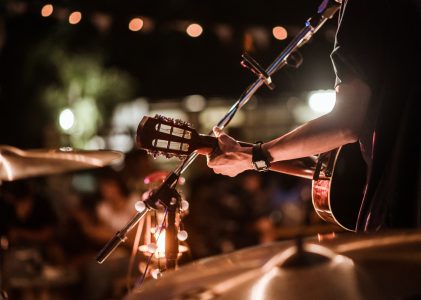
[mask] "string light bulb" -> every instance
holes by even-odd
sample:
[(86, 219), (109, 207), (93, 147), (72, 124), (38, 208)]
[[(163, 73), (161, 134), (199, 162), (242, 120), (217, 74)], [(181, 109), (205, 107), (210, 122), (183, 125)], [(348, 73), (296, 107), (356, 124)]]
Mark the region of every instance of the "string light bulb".
[(51, 16), (54, 10), (53, 5), (51, 4), (47, 4), (42, 7), (41, 12), (42, 17), (47, 17)]
[(192, 23), (194, 24), (191, 24), (187, 27), (186, 32), (189, 36), (194, 38), (198, 37), (203, 33), (203, 29), (202, 26), (196, 23)]
[(77, 24), (81, 21), (82, 17), (82, 16), (81, 12), (77, 11), (72, 12), (69, 16), (69, 23), (73, 25)]
[(272, 29), (272, 33), (275, 38), (279, 40), (284, 40), (286, 39), (288, 35), (287, 31), (284, 27), (280, 26), (277, 26)]
[(142, 28), (144, 23), (142, 19), (140, 18), (135, 18), (131, 19), (128, 26), (129, 30), (134, 31), (140, 31)]

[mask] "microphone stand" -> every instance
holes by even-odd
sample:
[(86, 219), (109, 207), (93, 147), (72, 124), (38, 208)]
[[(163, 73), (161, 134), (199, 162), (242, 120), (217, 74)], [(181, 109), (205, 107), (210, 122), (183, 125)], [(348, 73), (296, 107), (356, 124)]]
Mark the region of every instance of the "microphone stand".
[[(230, 122), (235, 115), (251, 98), (254, 94), (264, 83), (272, 90), (274, 87), (271, 76), (286, 65), (293, 65), (297, 67), (301, 64), (301, 59), (296, 51), (309, 41), (312, 37), (323, 25), (327, 20), (332, 18), (337, 11), (339, 10), (342, 0), (324, 0), (319, 6), (316, 14), (305, 22), (305, 26), (272, 63), (269, 67), (265, 70), (252, 58), (247, 54), (242, 55), (243, 58), (242, 65), (248, 68), (258, 76), (257, 80), (248, 87), (223, 118), (218, 122), (217, 126), (221, 129), (225, 128)], [(198, 154), (193, 152), (173, 171), (168, 175), (164, 181), (156, 191), (151, 193), (150, 197), (145, 202), (146, 208), (135, 215), (131, 221), (109, 241), (99, 253), (96, 258), (98, 263), (102, 263), (113, 251), (121, 243), (125, 241), (127, 235), (149, 210), (156, 209), (156, 203), (160, 202), (166, 206), (169, 210), (170, 216), (171, 200), (179, 177), (190, 165), (197, 158)], [(174, 245), (167, 247), (166, 252), (171, 258), (169, 263), (167, 263), (167, 267), (175, 268), (174, 257)], [(174, 244), (175, 238), (171, 237), (167, 237), (166, 241), (170, 241)], [(175, 232), (174, 228), (171, 228), (170, 233)], [(208, 134), (213, 136), (213, 131)]]

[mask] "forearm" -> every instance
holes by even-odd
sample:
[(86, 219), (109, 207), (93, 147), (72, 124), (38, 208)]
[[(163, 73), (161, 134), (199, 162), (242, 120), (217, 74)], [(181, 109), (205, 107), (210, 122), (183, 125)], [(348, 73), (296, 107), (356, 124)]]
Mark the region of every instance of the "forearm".
[(263, 149), (266, 151), (273, 162), (293, 159), (312, 155), (328, 151), (348, 143), (354, 142), (358, 139), (354, 135), (346, 133), (338, 127), (336, 125), (328, 116), (324, 116), (311, 121), (280, 137), (268, 142), (263, 145)]
[(264, 144), (263, 148), (268, 154), (274, 162), (304, 157), (331, 150), (345, 144), (357, 141), (365, 120), (367, 108), (371, 92), (367, 85), (358, 80), (355, 80), (348, 84), (340, 85), (337, 89), (337, 102), (332, 112), (309, 122), (284, 135)]
[[(363, 126), (371, 93), (369, 87), (362, 81), (356, 79), (349, 83), (341, 85), (337, 88), (337, 98), (334, 110), (330, 113), (309, 122), (286, 134), (262, 145), (263, 150), (267, 155), (271, 164), (271, 170), (307, 178), (311, 178), (312, 172), (305, 165), (303, 169), (302, 160), (290, 161), (298, 158), (302, 158), (331, 150), (345, 144), (356, 141)], [(244, 171), (252, 168), (252, 148), (242, 146), (232, 138), (221, 132), (219, 128), (214, 128), (215, 135), (219, 138), (219, 151), (208, 156), (208, 166), (213, 168), (214, 172), (230, 176), (235, 176)]]

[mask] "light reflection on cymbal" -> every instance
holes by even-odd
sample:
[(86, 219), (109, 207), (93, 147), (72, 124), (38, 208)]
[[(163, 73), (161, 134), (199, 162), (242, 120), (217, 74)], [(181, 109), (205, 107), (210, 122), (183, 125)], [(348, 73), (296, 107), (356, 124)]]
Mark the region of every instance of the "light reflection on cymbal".
[(4, 145), (0, 145), (0, 180), (11, 181), (36, 176), (40, 176), (64, 173), (64, 172), (103, 167), (112, 163), (117, 163), (123, 159), (124, 154), (118, 151), (102, 150), (86, 151), (88, 150), (75, 150), (68, 147), (57, 149), (48, 149), (22, 150), (15, 147)]

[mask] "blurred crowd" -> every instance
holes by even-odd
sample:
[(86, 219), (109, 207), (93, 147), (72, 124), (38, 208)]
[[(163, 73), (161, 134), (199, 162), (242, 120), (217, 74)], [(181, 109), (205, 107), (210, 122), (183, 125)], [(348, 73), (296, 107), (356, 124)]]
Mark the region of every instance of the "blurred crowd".
[[(132, 265), (145, 265), (145, 257), (137, 257), (134, 261), (132, 245), (135, 238), (135, 230), (129, 234), (128, 240), (115, 250), (103, 264), (98, 264), (95, 259), (96, 253), (136, 214), (135, 205), (151, 187), (144, 179), (159, 168), (143, 151), (135, 151), (127, 154), (124, 164), (117, 169), (109, 167), (88, 171), (1, 183), (0, 197), (1, 273), (2, 285), (13, 299), (120, 299), (136, 281), (144, 269)], [(201, 258), (234, 251), (241, 248), (291, 238), (283, 233), (289, 228), (305, 228), (322, 223), (314, 214), (311, 202), (311, 181), (271, 172), (266, 173), (246, 172), (235, 178), (230, 178), (213, 174), (202, 161), (197, 168), (187, 175), (186, 185), (180, 186), (182, 198), (190, 203), (188, 212), (179, 223), (189, 234), (186, 244), (189, 250), (180, 260), (180, 264)]]

